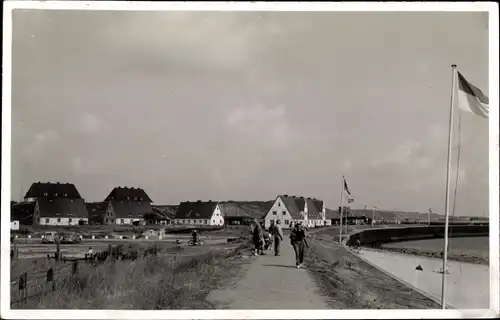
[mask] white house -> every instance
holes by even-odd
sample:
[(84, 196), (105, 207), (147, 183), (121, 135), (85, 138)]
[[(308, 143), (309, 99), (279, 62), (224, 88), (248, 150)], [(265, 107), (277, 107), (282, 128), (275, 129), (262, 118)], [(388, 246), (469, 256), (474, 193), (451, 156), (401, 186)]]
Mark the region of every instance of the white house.
[(224, 226), (224, 218), (221, 211), (220, 205), (216, 202), (209, 201), (207, 202), (198, 201), (196, 202), (184, 202), (180, 203), (174, 218), (174, 223), (177, 225), (191, 225), (220, 226)]
[(275, 224), (277, 220), (281, 220), (282, 228), (291, 228), (296, 222), (308, 227), (320, 226), (332, 224), (326, 220), (326, 209), (324, 205), (324, 202), (315, 198), (308, 198), (284, 195), (279, 195), (266, 215), (264, 219), (265, 228), (269, 228), (270, 226)]
[(13, 221), (11, 221), (11, 230), (19, 230), (19, 221), (15, 220)]
[(88, 224), (88, 212), (85, 203), (83, 199), (53, 198), (41, 198), (36, 201), (33, 215), (36, 222), (41, 225), (57, 225), (61, 226), (78, 225)]

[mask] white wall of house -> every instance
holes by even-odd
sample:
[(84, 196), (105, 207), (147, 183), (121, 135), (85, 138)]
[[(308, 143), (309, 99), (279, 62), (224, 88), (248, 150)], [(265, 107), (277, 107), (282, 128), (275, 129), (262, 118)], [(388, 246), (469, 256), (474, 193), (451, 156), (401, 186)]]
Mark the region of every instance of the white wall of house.
[(131, 225), (135, 222), (143, 223), (144, 221), (144, 219), (142, 218), (116, 218), (116, 219), (115, 223), (118, 225)]
[(213, 225), (220, 226), (224, 225), (224, 218), (220, 209), (220, 207), (221, 206), (217, 205), (212, 216), (210, 220), (210, 225)]
[(80, 218), (60, 217), (42, 217), (44, 218), (39, 218), (39, 224), (42, 225), (54, 225), (63, 226), (74, 225), (78, 225), (80, 220), (86, 221), (84, 222), (88, 224), (88, 218)]
[(19, 221), (15, 220), (17, 221), (11, 221), (11, 230), (19, 230)]
[(281, 221), (282, 228), (287, 229), (292, 221), (294, 221), (280, 197), (278, 197), (266, 215), (264, 219), (264, 224), (265, 228), (268, 228), (278, 220), (282, 220)]
[(220, 226), (224, 225), (224, 218), (220, 209), (219, 205), (217, 205), (210, 219), (189, 218), (181, 219), (175, 219), (174, 222), (177, 225), (188, 225), (193, 226), (191, 225), (202, 226), (200, 225)]
[(180, 225), (210, 225), (210, 220), (208, 219), (176, 219), (174, 220), (175, 222), (173, 223)]

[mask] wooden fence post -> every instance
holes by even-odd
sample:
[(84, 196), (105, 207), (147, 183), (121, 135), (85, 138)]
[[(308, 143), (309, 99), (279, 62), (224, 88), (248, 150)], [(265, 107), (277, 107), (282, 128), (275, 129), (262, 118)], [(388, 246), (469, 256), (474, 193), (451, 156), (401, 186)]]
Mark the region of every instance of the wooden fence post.
[(27, 271), (20, 276), (19, 283), (19, 291), (21, 291), (21, 300), (25, 302), (27, 299), (28, 292), (27, 287)]
[(56, 256), (55, 254), (56, 261), (59, 261), (60, 259), (60, 244), (58, 240), (56, 240)]

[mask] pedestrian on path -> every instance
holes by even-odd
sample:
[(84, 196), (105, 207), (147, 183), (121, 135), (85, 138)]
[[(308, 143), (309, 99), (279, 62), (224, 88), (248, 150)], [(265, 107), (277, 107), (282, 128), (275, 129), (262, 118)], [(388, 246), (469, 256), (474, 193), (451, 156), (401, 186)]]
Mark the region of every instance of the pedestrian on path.
[(275, 256), (279, 256), (280, 254), (280, 245), (283, 240), (283, 233), (281, 225), (281, 220), (277, 220), (276, 222), (276, 226), (275, 224), (273, 229), (274, 241), (274, 250)]
[(309, 248), (309, 246), (306, 239), (306, 235), (300, 223), (297, 223), (292, 231), (290, 235), (290, 240), (295, 252), (296, 264), (297, 268), (301, 268), (303, 266), (304, 254), (305, 248)]
[(263, 232), (262, 228), (259, 223), (255, 219), (252, 224), (253, 224), (252, 233), (252, 238), (254, 246), (254, 255), (257, 256), (261, 254), (263, 254)]

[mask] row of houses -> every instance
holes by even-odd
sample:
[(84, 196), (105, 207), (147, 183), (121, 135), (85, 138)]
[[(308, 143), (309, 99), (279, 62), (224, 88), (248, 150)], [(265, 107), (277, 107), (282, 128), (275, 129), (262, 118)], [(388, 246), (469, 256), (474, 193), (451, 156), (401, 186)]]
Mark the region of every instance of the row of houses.
[(309, 227), (330, 225), (332, 220), (326, 216), (326, 210), (324, 202), (315, 198), (284, 195), (278, 195), (268, 208), (263, 209), (259, 217), (241, 212), (235, 212), (222, 202), (208, 201), (181, 202), (176, 208), (174, 217), (170, 217), (153, 207), (153, 202), (143, 189), (131, 187), (115, 187), (102, 202), (86, 203), (78, 191), (74, 184), (66, 183), (35, 182), (29, 189), (22, 202), (11, 205), (11, 220), (19, 220), (21, 224), (58, 225), (64, 226), (92, 224), (141, 225), (152, 223), (203, 226), (222, 226), (228, 224), (238, 224), (247, 223), (251, 220), (256, 219), (263, 223), (267, 229), (275, 224), (277, 220), (281, 220), (283, 227), (288, 228), (298, 222)]
[(98, 224), (144, 224), (144, 215), (152, 212), (152, 201), (142, 188), (115, 187), (102, 202), (92, 203), (86, 203), (73, 183), (49, 183), (37, 182), (32, 184), (30, 188), (25, 195), (22, 202), (13, 204), (11, 208), (11, 218), (18, 220), (23, 224), (52, 225), (61, 225), (65, 226), (89, 224), (90, 220)]

